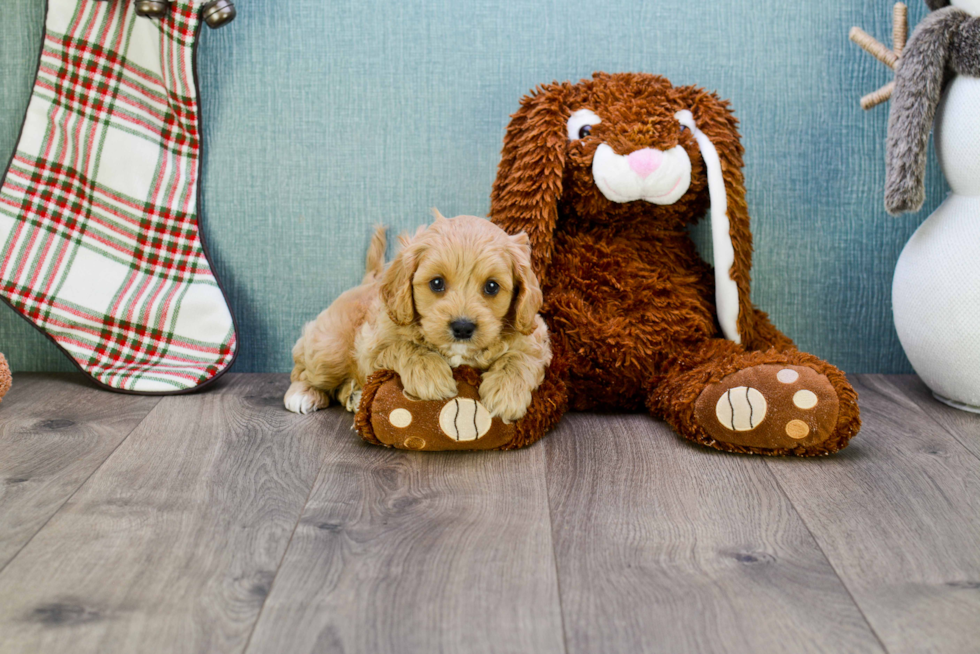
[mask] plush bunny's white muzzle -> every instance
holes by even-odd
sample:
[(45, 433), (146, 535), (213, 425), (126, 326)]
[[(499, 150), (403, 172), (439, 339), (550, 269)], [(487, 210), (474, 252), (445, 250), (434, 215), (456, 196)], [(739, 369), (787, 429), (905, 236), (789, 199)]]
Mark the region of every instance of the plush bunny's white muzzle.
[(594, 156), (592, 170), (596, 184), (605, 197), (611, 201), (621, 203), (642, 200), (660, 205), (669, 205), (678, 201), (689, 189), (691, 181), (691, 162), (683, 147), (677, 146), (665, 152), (651, 148), (644, 148), (627, 155), (617, 155), (610, 146), (604, 143), (597, 148)]

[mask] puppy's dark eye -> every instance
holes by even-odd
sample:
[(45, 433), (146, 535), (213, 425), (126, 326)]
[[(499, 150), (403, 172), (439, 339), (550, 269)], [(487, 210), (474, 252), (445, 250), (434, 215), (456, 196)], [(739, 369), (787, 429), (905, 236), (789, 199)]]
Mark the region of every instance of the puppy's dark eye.
[(682, 124), (681, 126), (680, 124), (680, 133), (682, 134), (687, 131), (688, 131), (688, 127)]
[(436, 293), (442, 293), (445, 289), (445, 280), (440, 277), (436, 277), (429, 282), (429, 286), (432, 291)]
[(492, 280), (487, 281), (484, 287), (484, 293), (489, 296), (494, 296), (498, 294), (500, 287), (498, 283)]
[(583, 125), (579, 130), (578, 135), (580, 139), (583, 139), (590, 135), (592, 130), (592, 125)]

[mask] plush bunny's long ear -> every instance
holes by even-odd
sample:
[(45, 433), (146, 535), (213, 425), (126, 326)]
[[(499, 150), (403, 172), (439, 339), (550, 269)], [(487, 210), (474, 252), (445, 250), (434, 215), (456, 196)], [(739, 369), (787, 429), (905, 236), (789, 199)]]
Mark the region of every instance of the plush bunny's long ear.
[(558, 202), (562, 193), (566, 146), (567, 146), (566, 123), (568, 116), (564, 101), (571, 87), (568, 83), (555, 83), (542, 86), (521, 101), (521, 108), (513, 115), (505, 136), (501, 161), (491, 195), (490, 219), (510, 234), (525, 232), (530, 239), (534, 272), (543, 284), (553, 251), (553, 234), (558, 217)]
[(737, 128), (737, 122), (725, 102), (699, 89), (690, 89), (690, 109), (679, 111), (675, 116), (681, 124), (690, 129), (699, 146), (705, 166), (711, 207), (711, 219), (716, 291), (716, 308), (719, 324), (725, 337), (737, 343), (752, 342), (752, 319), (754, 315), (750, 295), (750, 274), (752, 251), (752, 242), (742, 169), (743, 165), (743, 150)]
[(741, 338), (738, 328), (738, 321), (740, 306), (738, 285), (732, 277), (732, 272), (735, 262), (735, 250), (731, 232), (731, 224), (728, 213), (728, 199), (720, 156), (709, 138), (698, 129), (692, 113), (688, 110), (677, 112), (676, 117), (680, 124), (690, 129), (699, 146), (705, 166), (707, 176), (711, 209), (711, 224), (715, 277), (717, 317), (723, 333), (730, 340), (741, 344)]

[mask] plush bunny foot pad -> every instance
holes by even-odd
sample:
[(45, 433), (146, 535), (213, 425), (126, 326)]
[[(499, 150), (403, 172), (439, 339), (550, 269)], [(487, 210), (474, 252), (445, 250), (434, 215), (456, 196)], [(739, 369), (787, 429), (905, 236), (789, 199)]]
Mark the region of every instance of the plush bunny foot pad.
[(732, 374), (704, 389), (695, 404), (695, 418), (707, 434), (719, 442), (742, 446), (767, 449), (789, 449), (816, 445), (828, 439), (838, 420), (839, 402), (836, 392), (827, 377), (806, 366), (765, 364), (751, 367)]
[(559, 390), (561, 383), (547, 376), (530, 407), (526, 416), (516, 423), (506, 423), (499, 418), (491, 418), (479, 397), (480, 372), (468, 367), (460, 367), (453, 371), (457, 386), (457, 396), (447, 401), (421, 401), (406, 394), (397, 373), (385, 370), (373, 374), (365, 386), (355, 420), (355, 427), (362, 438), (371, 443), (402, 449), (428, 451), (511, 449), (531, 444), (551, 428), (561, 414), (553, 408), (555, 394), (564, 396)]

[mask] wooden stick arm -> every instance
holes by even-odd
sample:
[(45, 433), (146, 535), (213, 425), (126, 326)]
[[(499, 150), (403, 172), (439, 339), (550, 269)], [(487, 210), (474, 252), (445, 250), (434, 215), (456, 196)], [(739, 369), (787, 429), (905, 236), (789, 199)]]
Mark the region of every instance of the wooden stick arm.
[(893, 50), (896, 56), (900, 58), (908, 39), (908, 7), (902, 2), (896, 4), (893, 10)]
[(878, 90), (862, 97), (860, 102), (862, 109), (869, 110), (889, 100), (893, 95), (895, 87), (895, 82), (891, 82)]
[[(853, 27), (849, 35), (850, 39), (871, 55), (894, 71), (898, 64), (907, 42), (908, 34), (908, 9), (904, 3), (899, 2), (893, 7), (892, 49), (889, 48), (859, 27)], [(892, 96), (895, 86), (895, 82), (891, 82), (876, 91), (861, 98), (860, 105), (865, 110), (869, 110), (889, 100)]]
[(898, 56), (893, 51), (876, 39), (858, 27), (852, 27), (850, 34), (850, 39), (871, 55), (890, 68), (894, 70), (898, 60)]

